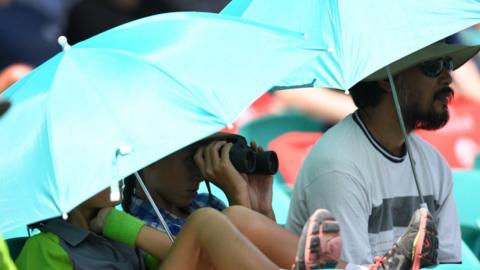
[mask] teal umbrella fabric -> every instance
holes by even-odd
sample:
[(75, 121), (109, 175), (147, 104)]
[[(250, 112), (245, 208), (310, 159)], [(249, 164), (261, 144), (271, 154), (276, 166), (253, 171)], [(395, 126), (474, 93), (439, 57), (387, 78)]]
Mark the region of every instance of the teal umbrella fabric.
[(71, 47), (63, 41), (64, 51), (50, 59), (7, 90), (0, 98), (12, 102), (11, 108), (0, 120), (0, 176), (0, 231), (6, 231), (27, 224), (67, 213), (83, 201), (107, 187), (112, 186), (112, 196), (118, 195), (118, 180), (175, 151), (228, 125), (245, 108), (275, 83), (316, 56), (320, 52), (310, 45), (301, 35), (221, 15), (204, 13), (170, 13), (146, 18), (115, 28)]
[(315, 86), (326, 87), (346, 90), (362, 79), (381, 68), (411, 53), (468, 27), (480, 22), (480, 0), (420, 0), (366, 0), (358, 1), (336, 0), (232, 0), (221, 13), (304, 33), (315, 44), (329, 50), (331, 54), (319, 54), (317, 58), (308, 65), (287, 77), (281, 85), (309, 85), (315, 78)]

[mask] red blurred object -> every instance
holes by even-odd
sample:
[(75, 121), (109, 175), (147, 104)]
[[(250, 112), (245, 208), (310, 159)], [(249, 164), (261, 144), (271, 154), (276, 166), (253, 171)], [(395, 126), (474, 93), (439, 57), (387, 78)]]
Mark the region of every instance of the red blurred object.
[(320, 138), (323, 133), (319, 132), (301, 132), (295, 131), (293, 132), (288, 132), (276, 138), (270, 142), (268, 149), (275, 151), (279, 159), (279, 170), (287, 185), (292, 189), (302, 164), (315, 142)]
[(234, 133), (238, 134), (239, 128), (244, 124), (257, 118), (274, 112), (278, 106), (277, 107), (277, 102), (274, 96), (267, 92), (259, 98), (253, 103), (243, 112), (240, 115), (235, 122), (234, 122), (227, 127), (221, 130), (221, 131), (225, 132)]
[(439, 130), (435, 131), (430, 131), (420, 130), (415, 133), (430, 143), (445, 157), (450, 166), (454, 168), (472, 168), (476, 157), (480, 152), (480, 106), (476, 103), (466, 99), (455, 97), (449, 106), (450, 114), (450, 119), (446, 126)]

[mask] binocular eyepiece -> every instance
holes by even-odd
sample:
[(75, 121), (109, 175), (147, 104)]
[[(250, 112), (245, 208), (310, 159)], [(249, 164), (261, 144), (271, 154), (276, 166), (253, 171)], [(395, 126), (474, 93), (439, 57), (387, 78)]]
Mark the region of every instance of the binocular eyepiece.
[(225, 141), (233, 143), (232, 147), (229, 154), (230, 160), (235, 168), (241, 173), (252, 174), (263, 174), (272, 175), (278, 172), (278, 157), (274, 151), (265, 151), (261, 153), (255, 151), (252, 147), (248, 146), (248, 144), (245, 138), (241, 136), (236, 135), (229, 138)]

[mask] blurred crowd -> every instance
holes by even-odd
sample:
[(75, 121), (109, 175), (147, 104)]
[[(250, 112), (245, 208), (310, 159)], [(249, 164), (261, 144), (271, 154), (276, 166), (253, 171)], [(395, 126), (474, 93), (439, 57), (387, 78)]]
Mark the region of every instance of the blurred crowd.
[[(314, 227), (322, 229), (332, 243), (328, 250), (334, 255), (323, 265), (346, 266), (347, 262), (340, 260), (339, 225), (327, 210), (318, 211), (305, 221), (297, 213), (309, 213), (301, 203), (314, 201), (308, 207), (324, 204), (343, 214), (345, 198), (354, 198), (340, 193), (350, 187), (352, 194), (362, 194), (363, 189), (352, 189), (349, 180), (356, 171), (329, 175), (331, 168), (316, 171), (330, 166), (322, 156), (311, 155), (310, 161), (305, 162), (303, 174), (298, 171), (308, 152), (323, 133), (337, 123), (343, 128), (358, 125), (356, 137), (367, 136), (363, 143), (369, 147), (373, 146), (388, 159), (373, 154), (368, 161), (381, 157), (381, 162), (364, 162), (365, 151), (351, 151), (358, 141), (345, 139), (337, 139), (344, 149), (327, 142), (337, 140), (336, 134), (348, 134), (351, 129), (340, 130), (333, 127), (313, 153), (322, 153), (326, 156), (338, 151), (339, 160), (348, 162), (355, 159), (366, 172), (380, 172), (385, 178), (367, 175), (365, 179), (391, 180), (392, 186), (400, 185), (403, 175), (410, 175), (410, 167), (401, 167), (401, 172), (386, 169), (385, 164), (401, 163), (406, 155), (403, 137), (396, 153), (374, 145), (394, 141), (387, 134), (391, 129), (393, 107), (381, 106), (392, 102), (382, 93), (380, 103), (362, 106), (359, 100), (372, 93), (352, 88), (355, 105), (350, 94), (335, 89), (315, 88), (313, 84), (296, 89), (281, 89), (274, 86), (246, 110), (227, 130), (258, 139), (249, 146), (256, 155), (264, 154), (263, 146), (278, 153), (280, 164), (280, 177), (288, 186), (288, 198), (293, 201), (286, 227), (294, 228), (295, 236), (275, 224), (276, 216), (272, 208), (274, 175), (262, 172), (245, 173), (230, 163), (231, 150), (240, 138), (228, 133), (218, 133), (183, 148), (143, 168), (125, 179), (123, 209), (152, 227), (179, 237), (169, 256), (157, 251), (172, 245), (163, 233), (143, 227), (143, 223), (112, 208), (119, 200), (108, 199), (107, 188), (69, 212), (68, 222), (57, 219), (47, 220), (31, 225), (33, 229), (44, 228), (38, 237), (29, 239), (30, 243), (48, 243), (46, 232), (61, 235), (63, 231), (55, 231), (47, 224), (54, 224), (63, 230), (72, 224), (106, 236), (112, 231), (125, 233), (111, 224), (128, 224), (128, 228), (137, 226), (134, 239), (116, 239), (112, 232), (112, 240), (132, 242), (155, 257), (155, 263), (186, 263), (183, 256), (198, 250), (202, 252), (219, 243), (227, 245), (214, 250), (220, 254), (214, 258), (227, 258), (249, 263), (265, 259), (245, 238), (251, 240), (265, 254), (273, 253), (283, 267), (291, 266), (293, 257), (301, 258), (309, 246)], [(133, 20), (156, 14), (177, 11), (219, 12), (230, 0), (0, 0), (0, 93), (57, 53), (61, 52), (57, 37), (64, 36), (73, 45), (111, 28)], [(415, 64), (416, 77), (409, 73), (411, 66), (400, 73), (410, 75), (408, 82), (417, 85), (415, 78), (427, 78), (424, 82), (437, 81), (444, 74), (455, 93), (455, 99), (446, 108), (447, 101), (442, 109), (450, 112), (450, 121), (438, 131), (414, 130), (417, 134), (438, 149), (452, 168), (472, 168), (480, 157), (480, 55), (478, 55), (453, 72), (453, 58), (443, 57)], [(372, 254), (385, 254), (385, 262), (400, 246), (417, 247), (417, 237), (409, 231), (428, 231), (425, 242), (433, 252), (424, 256), (433, 258), (427, 265), (437, 263), (437, 231), (432, 217), (423, 209), (414, 212), (412, 220), (400, 224), (408, 229), (390, 250), (391, 245), (398, 236), (393, 234), (395, 228), (375, 232), (386, 245), (373, 249)], [(441, 192), (445, 183), (450, 184), (450, 171), (445, 162), (434, 165), (438, 152), (427, 149), (425, 141), (414, 139), (419, 151), (430, 154), (417, 166), (429, 172), (430, 166), (435, 173), (432, 179), (441, 179), (438, 185)], [(28, 244), (16, 262), (21, 270), (39, 262), (49, 264), (41, 252), (37, 256), (34, 244)], [(469, 45), (480, 43), (480, 23), (447, 39)], [(442, 193), (442, 217), (457, 213), (449, 191)], [(226, 193), (229, 206), (243, 206), (227, 210), (227, 205), (210, 192), (209, 181)], [(273, 116), (282, 116), (275, 119), (276, 128), (262, 121), (263, 130), (258, 129), (249, 134), (247, 127)], [(452, 244), (460, 239), (460, 230), (453, 217), (449, 225), (457, 230), (451, 233)], [(136, 182), (141, 177), (153, 192), (154, 204), (148, 203), (149, 196), (144, 187)], [(247, 237), (230, 241), (219, 241), (235, 235), (232, 223)], [(197, 194), (198, 184), (207, 178), (208, 194)], [(228, 220), (216, 212), (202, 211), (194, 213), (198, 208), (212, 207), (226, 213)], [(160, 208), (168, 226), (158, 223), (154, 205)], [(351, 220), (353, 225), (363, 224), (361, 219), (345, 214), (344, 224)], [(460, 259), (460, 245), (450, 249), (456, 257), (448, 262), (457, 263)], [(217, 234), (218, 239), (211, 237), (188, 238), (201, 230), (209, 235)], [(386, 194), (367, 194), (381, 202), (392, 199)], [(376, 142), (368, 127), (378, 127), (373, 133), (389, 140)], [(308, 119), (316, 128), (299, 127), (300, 119)], [(242, 231), (249, 223), (255, 224), (258, 234), (250, 235), (250, 230)], [(438, 71), (430, 75), (427, 63), (438, 64)], [(62, 248), (57, 245), (54, 258), (59, 254), (68, 259)], [(323, 186), (312, 184), (318, 175), (325, 181)], [(295, 260), (294, 269), (302, 269), (303, 260)], [(190, 244), (190, 249), (179, 252), (183, 242)], [(403, 193), (394, 194), (392, 198), (411, 198)], [(5, 111), (10, 104), (0, 103), (0, 112)], [(365, 251), (364, 246), (353, 245), (352, 250)], [(385, 241), (384, 231), (391, 231), (391, 239)], [(370, 239), (362, 239), (358, 242), (368, 247)], [(261, 243), (279, 243), (262, 249)], [(371, 256), (358, 253), (370, 262)], [(225, 255), (236, 246), (240, 250)], [(340, 186), (342, 179), (347, 179), (345, 187)], [(300, 180), (292, 191), (297, 175)], [(316, 191), (302, 193), (302, 188)], [(386, 79), (375, 80), (377, 86)], [(278, 132), (268, 138), (267, 132)], [(415, 87), (407, 90), (420, 93)], [(213, 231), (215, 228), (228, 228), (221, 231)], [(364, 229), (364, 236), (373, 232)], [(246, 252), (253, 249), (255, 257)], [(378, 168), (371, 169), (371, 164), (377, 164)], [(448, 231), (444, 224), (439, 230)], [(407, 210), (403, 216), (411, 218)], [(427, 245), (420, 239), (421, 247)], [(417, 127), (411, 124), (409, 131)], [(433, 198), (429, 209), (433, 210)], [(141, 262), (148, 259), (139, 256)], [(342, 227), (343, 236), (348, 235)], [(313, 194), (309, 199), (304, 194)], [(377, 182), (371, 185), (381, 187)], [(439, 218), (445, 224), (446, 218)], [(160, 243), (158, 247), (149, 244)]]
[[(154, 14), (178, 11), (194, 11), (219, 12), (229, 1), (225, 0), (57, 0), (0, 0), (0, 93), (31, 70), (60, 51), (57, 39), (60, 35), (66, 36), (70, 44), (74, 44), (123, 23)], [(457, 168), (471, 168), (480, 149), (480, 114), (478, 107), (480, 103), (480, 55), (452, 73), (454, 81), (452, 85), (455, 90), (455, 100), (451, 105), (452, 119), (447, 126), (435, 134), (427, 131), (419, 131), (420, 135), (435, 145), (446, 158), (451, 166)], [(299, 112), (328, 125), (334, 124), (356, 109), (350, 97), (342, 92), (332, 89), (310, 88), (308, 89), (272, 90), (267, 93), (242, 114), (232, 126), (233, 131), (258, 118), (266, 115), (288, 113), (292, 111)], [(478, 43), (480, 36), (480, 24), (463, 31), (451, 38), (455, 41), (466, 44)]]
[(57, 38), (62, 35), (66, 36), (70, 44), (74, 44), (113, 27), (140, 18), (160, 13), (179, 11), (195, 11), (218, 12), (230, 1), (226, 0), (163, 0), (159, 1), (145, 0), (0, 0), (0, 93), (11, 84), (34, 68), (62, 50), (57, 42)]

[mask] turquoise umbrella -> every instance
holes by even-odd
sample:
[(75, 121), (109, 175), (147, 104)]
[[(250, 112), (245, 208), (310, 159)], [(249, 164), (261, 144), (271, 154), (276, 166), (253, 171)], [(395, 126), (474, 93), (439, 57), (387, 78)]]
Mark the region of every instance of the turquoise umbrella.
[(113, 29), (70, 47), (64, 38), (59, 40), (65, 50), (40, 66), (5, 92), (0, 98), (9, 100), (13, 105), (0, 121), (0, 176), (0, 231), (6, 231), (19, 226), (67, 213), (83, 201), (107, 187), (112, 186), (112, 197), (118, 196), (118, 180), (182, 147), (225, 127), (235, 119), (238, 114), (266, 90), (295, 69), (314, 58), (318, 52), (300, 35), (216, 14), (198, 13), (172, 13), (145, 18)]
[(311, 84), (314, 79), (316, 86), (347, 90), (357, 82), (379, 69), (411, 53), (468, 27), (480, 22), (480, 0), (364, 0), (360, 1), (332, 0), (232, 0), (221, 13), (239, 17), (304, 33), (314, 44), (331, 50), (330, 54), (321, 54), (306, 67), (292, 74), (283, 81), (286, 86)]

